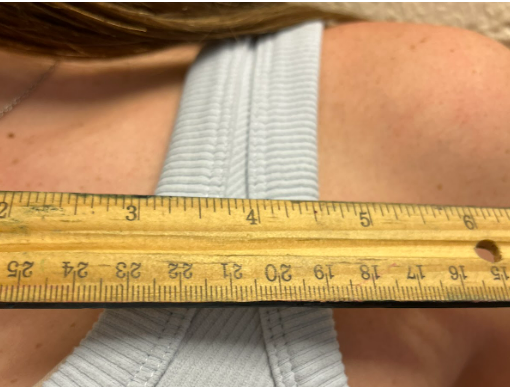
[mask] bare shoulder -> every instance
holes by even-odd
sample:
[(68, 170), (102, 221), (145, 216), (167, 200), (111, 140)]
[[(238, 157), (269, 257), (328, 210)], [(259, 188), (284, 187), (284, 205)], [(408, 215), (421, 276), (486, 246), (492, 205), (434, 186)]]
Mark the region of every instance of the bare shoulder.
[(385, 387), (417, 386), (432, 387), (463, 386), (467, 387), (485, 385), (504, 385), (509, 384), (509, 376), (503, 371), (509, 367), (509, 309), (466, 310), (462, 309), (336, 309), (334, 313), (339, 343), (351, 387), (374, 385)]
[[(355, 23), (324, 30), (319, 99), (318, 148), (320, 199), (327, 200), (503, 206), (509, 206), (509, 50), (500, 44), (475, 33), (454, 28), (392, 23)], [(509, 318), (509, 309), (339, 309), (334, 311), (339, 342), (351, 387), (374, 385), (385, 387), (415, 386), (420, 387), (448, 387), (490, 385), (509, 385)]]
[[(335, 79), (350, 75), (345, 70), (356, 69), (367, 72), (367, 76), (374, 74), (376, 78), (389, 69), (407, 70), (405, 74), (399, 72), (394, 75), (407, 77), (409, 72), (416, 71), (415, 74), (430, 70), (439, 73), (446, 73), (458, 80), (471, 73), (474, 77), (483, 75), (484, 66), (493, 68), (495, 78), (503, 75), (509, 62), (509, 49), (502, 44), (480, 34), (468, 30), (452, 27), (421, 24), (375, 22), (344, 23), (324, 30), (322, 58), (323, 73), (330, 79)], [(456, 72), (451, 71), (454, 65)]]

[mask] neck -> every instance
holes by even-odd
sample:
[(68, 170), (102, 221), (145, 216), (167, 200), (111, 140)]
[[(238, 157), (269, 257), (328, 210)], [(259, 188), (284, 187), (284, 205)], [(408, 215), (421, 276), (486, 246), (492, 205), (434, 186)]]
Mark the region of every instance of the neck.
[[(82, 60), (58, 59), (59, 63), (54, 73), (44, 81), (46, 89), (52, 88), (46, 84), (50, 83), (56, 87), (70, 82), (75, 83), (78, 79), (83, 83), (107, 84), (118, 78), (124, 78), (124, 83), (138, 83), (138, 88), (146, 88), (160, 84), (168, 80), (168, 74), (173, 74), (188, 67), (195, 57), (199, 48), (197, 45), (181, 45), (156, 52), (132, 57), (95, 60)], [(24, 55), (0, 50), (0, 106), (8, 104), (25, 90), (55, 63), (56, 59), (52, 58)], [(62, 95), (59, 99), (64, 102), (69, 100), (70, 95)], [(77, 94), (81, 94), (81, 89), (75, 89)], [(113, 97), (109, 93), (108, 97)]]

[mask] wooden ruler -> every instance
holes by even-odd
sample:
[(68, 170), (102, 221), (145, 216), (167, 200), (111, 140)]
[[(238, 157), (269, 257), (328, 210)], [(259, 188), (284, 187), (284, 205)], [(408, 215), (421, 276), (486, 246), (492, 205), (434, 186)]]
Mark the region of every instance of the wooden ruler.
[[(32, 192), (0, 192), (0, 306), (5, 307), (91, 307), (243, 304), (347, 306), (509, 306), (510, 224), (508, 208), (498, 208), (372, 203), (254, 200)], [(479, 257), (474, 250), (477, 245), (494, 255), (494, 263)]]

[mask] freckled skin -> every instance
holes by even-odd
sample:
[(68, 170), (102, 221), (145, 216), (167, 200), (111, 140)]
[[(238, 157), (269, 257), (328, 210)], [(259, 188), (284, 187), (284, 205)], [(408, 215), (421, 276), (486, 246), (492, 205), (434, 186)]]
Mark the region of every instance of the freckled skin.
[[(509, 207), (509, 49), (475, 34), (454, 29), (396, 24), (362, 24), (341, 26), (325, 32), (320, 86), (318, 139), (320, 198), (325, 200), (501, 206)], [(454, 310), (338, 309), (334, 311), (340, 347), (351, 387), (377, 386), (381, 387), (402, 386), (428, 387), (453, 386), (460, 387), (509, 385), (509, 308), (497, 310)]]
[[(475, 34), (449, 28), (380, 23), (344, 25), (325, 31), (322, 50), (319, 101), (318, 149), (320, 198), (326, 200), (509, 206), (509, 50)], [(153, 193), (166, 152), (179, 102), (185, 71), (196, 55), (197, 47), (181, 47), (150, 56), (108, 63), (65, 64), (31, 97), (0, 121), (0, 189), (149, 195)], [(334, 313), (340, 347), (351, 387), (460, 387), (509, 385), (509, 310), (336, 309)], [(45, 375), (77, 345), (98, 318), (101, 310), (0, 310), (0, 385), (31, 386)], [(48, 64), (43, 62), (37, 70), (27, 60), (0, 54), (0, 75), (3, 66), (12, 66), (11, 71), (25, 68), (36, 76)], [(5, 81), (0, 91), (0, 101), (9, 100), (19, 86)]]

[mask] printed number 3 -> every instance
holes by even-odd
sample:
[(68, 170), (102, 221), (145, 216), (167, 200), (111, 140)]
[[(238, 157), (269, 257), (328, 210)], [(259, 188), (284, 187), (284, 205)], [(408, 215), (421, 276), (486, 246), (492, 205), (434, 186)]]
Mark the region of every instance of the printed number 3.
[(127, 215), (126, 218), (129, 221), (133, 221), (137, 219), (137, 207), (133, 205), (131, 205), (127, 207), (127, 211), (128, 210), (130, 215)]

